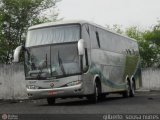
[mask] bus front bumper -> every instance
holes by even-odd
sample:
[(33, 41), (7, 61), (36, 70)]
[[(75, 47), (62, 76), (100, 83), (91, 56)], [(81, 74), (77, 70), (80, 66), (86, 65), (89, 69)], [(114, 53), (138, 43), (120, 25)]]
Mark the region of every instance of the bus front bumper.
[(60, 98), (74, 96), (72, 97), (76, 96), (74, 97), (78, 96), (83, 95), (83, 93), (82, 84), (80, 84), (76, 85), (67, 87), (58, 88), (48, 89), (27, 89), (28, 97), (31, 99), (35, 99), (46, 98), (51, 97)]

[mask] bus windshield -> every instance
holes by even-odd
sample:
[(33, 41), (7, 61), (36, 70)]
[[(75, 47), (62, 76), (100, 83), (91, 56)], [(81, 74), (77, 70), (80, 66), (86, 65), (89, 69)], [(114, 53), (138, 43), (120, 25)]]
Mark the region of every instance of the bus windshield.
[(26, 47), (25, 60), (25, 72), (26, 78), (31, 79), (43, 79), (53, 77), (60, 77), (67, 76), (75, 74), (80, 73), (80, 68), (78, 52), (77, 44), (79, 39), (80, 39), (80, 25), (78, 24), (73, 24), (69, 25), (65, 25), (51, 26), (40, 28), (31, 29), (28, 31), (27, 38), (25, 46)]
[(27, 38), (25, 46), (28, 47), (43, 45), (49, 44), (60, 43), (69, 42), (78, 41), (80, 38), (80, 25), (76, 24), (77, 25), (68, 25), (52, 26), (44, 28), (42, 28), (32, 29), (28, 31)]
[(26, 53), (25, 56), (25, 68), (26, 78), (31, 79), (46, 79), (52, 77), (63, 77), (72, 75), (77, 74), (79, 74), (81, 70), (80, 69), (80, 63), (77, 46), (77, 41), (76, 43), (72, 43), (66, 44), (65, 43), (56, 45), (51, 45), (43, 46), (28, 48)]

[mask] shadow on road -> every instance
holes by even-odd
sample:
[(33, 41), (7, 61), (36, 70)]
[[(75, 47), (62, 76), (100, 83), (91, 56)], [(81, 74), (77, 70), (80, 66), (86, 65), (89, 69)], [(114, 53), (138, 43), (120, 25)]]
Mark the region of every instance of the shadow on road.
[[(92, 103), (85, 98), (86, 99), (82, 99), (75, 98), (71, 99), (58, 99), (55, 105), (52, 106), (75, 106), (90, 105), (94, 105), (96, 104)], [(108, 102), (113, 101), (117, 101), (122, 99), (126, 99), (122, 97), (107, 97), (102, 100), (99, 100), (98, 103), (95, 103), (101, 105), (102, 104), (103, 106), (104, 102), (106, 104)], [(40, 106), (50, 106), (52, 105), (44, 104), (42, 105), (42, 104)]]

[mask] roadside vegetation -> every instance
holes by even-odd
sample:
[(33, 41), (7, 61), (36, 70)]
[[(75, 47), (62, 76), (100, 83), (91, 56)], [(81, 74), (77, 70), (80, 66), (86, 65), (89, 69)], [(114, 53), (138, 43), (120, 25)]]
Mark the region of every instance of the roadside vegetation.
[(58, 12), (56, 12), (56, 3), (60, 1), (61, 0), (0, 0), (0, 46), (0, 63), (9, 64), (11, 63), (14, 49), (19, 45), (24, 44), (24, 43), (26, 36), (26, 32), (29, 26), (30, 26), (41, 23), (58, 20)]

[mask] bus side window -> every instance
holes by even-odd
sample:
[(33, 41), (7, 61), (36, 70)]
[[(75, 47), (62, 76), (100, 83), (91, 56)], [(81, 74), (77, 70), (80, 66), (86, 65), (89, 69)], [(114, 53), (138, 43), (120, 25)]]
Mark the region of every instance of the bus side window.
[(83, 72), (87, 72), (89, 66), (88, 59), (88, 55), (87, 48), (85, 48), (85, 55), (83, 57)]
[(127, 48), (126, 50), (126, 54), (129, 54), (129, 52)]
[(96, 32), (96, 37), (99, 48), (100, 48), (100, 44), (99, 35), (97, 31)]
[(131, 53), (133, 52), (129, 49), (126, 49), (126, 53), (129, 55), (133, 54)]
[(90, 36), (90, 33), (89, 26), (86, 26), (86, 30), (89, 36)]
[(128, 49), (129, 54), (132, 55), (132, 53), (130, 49)]

